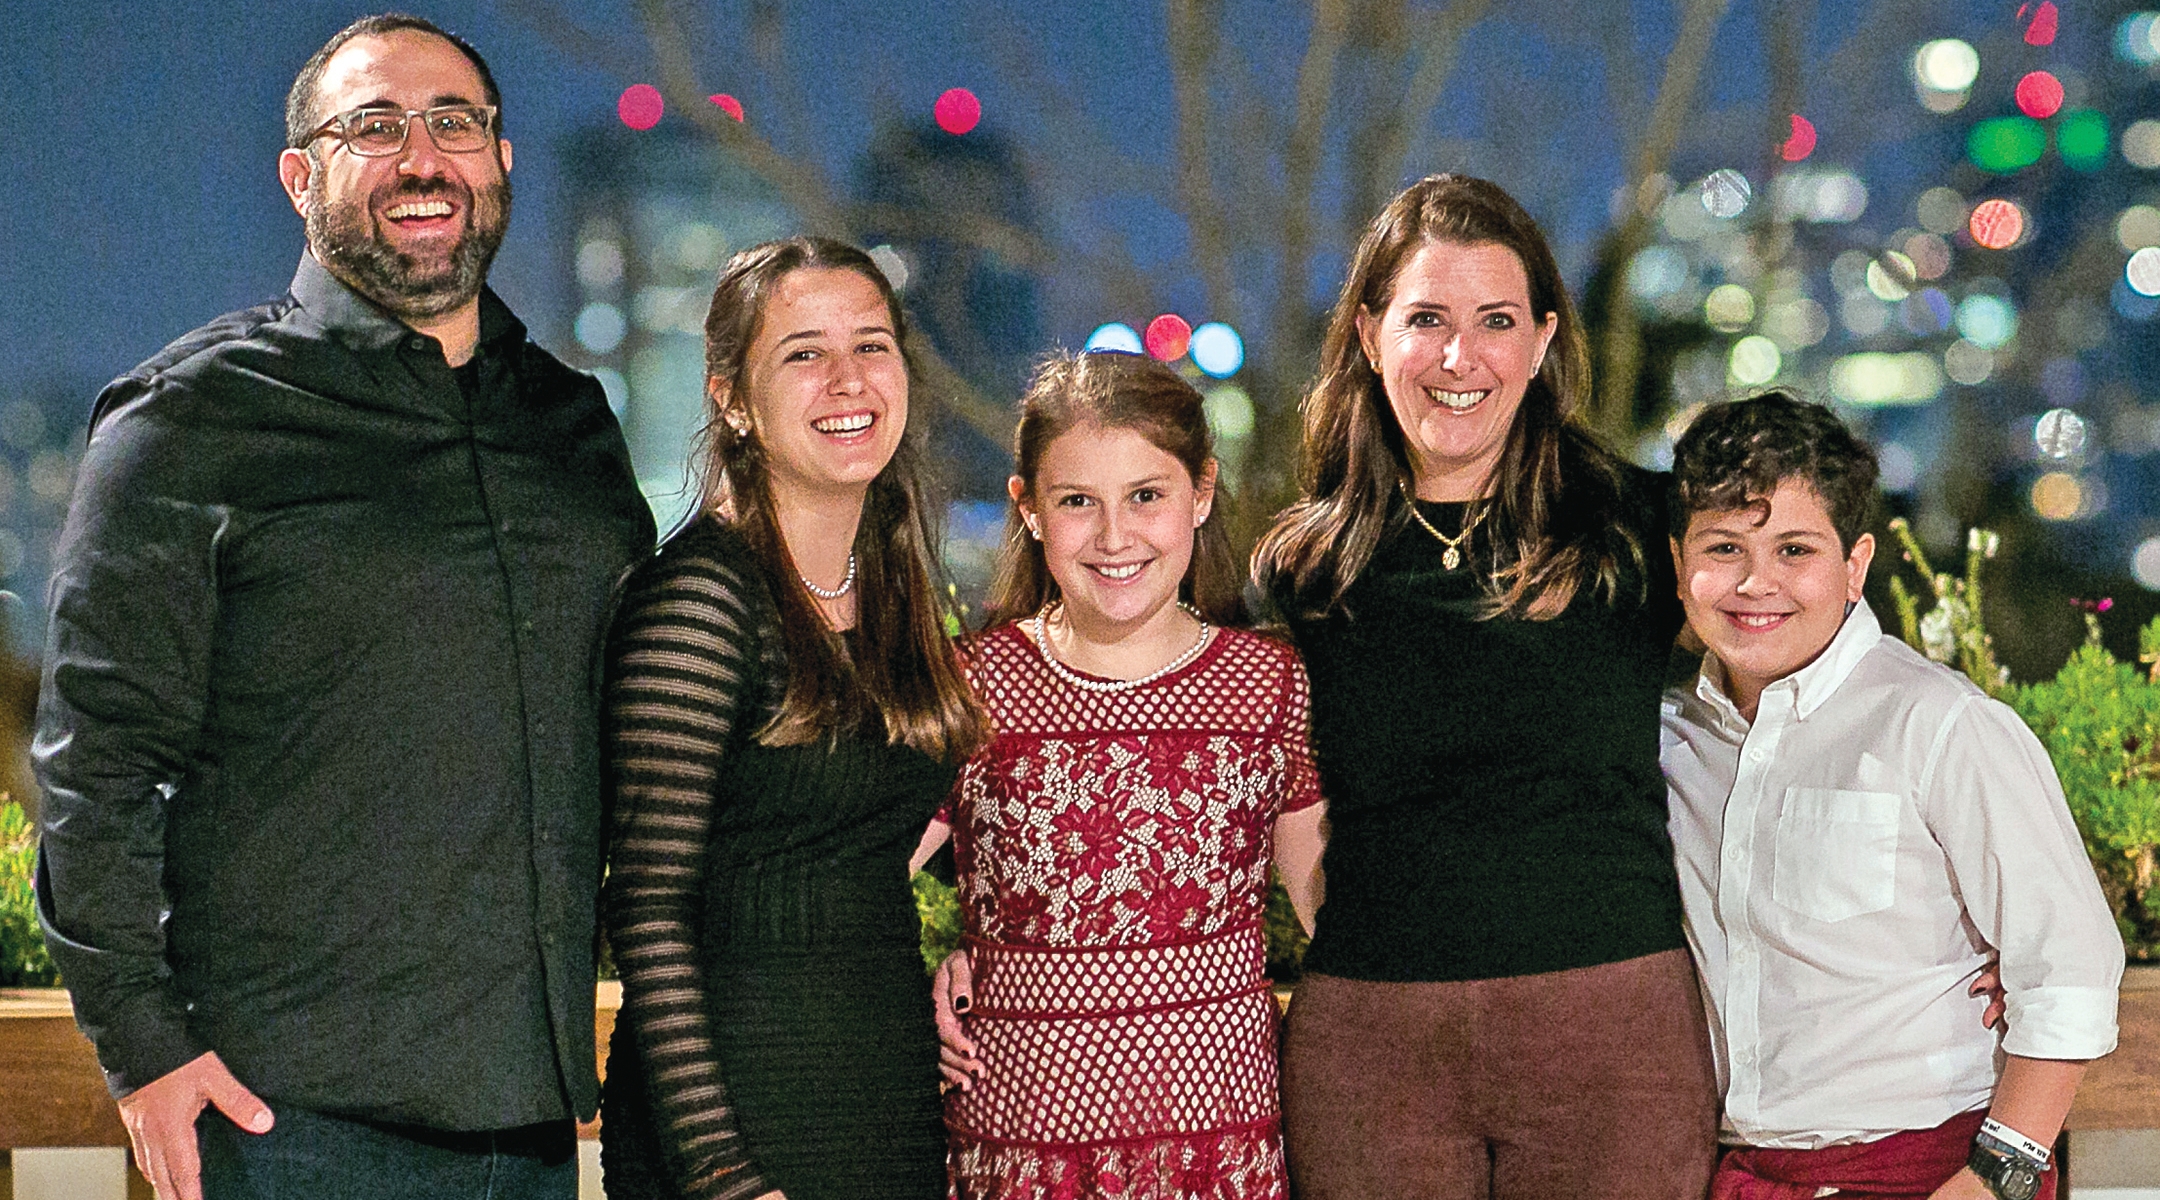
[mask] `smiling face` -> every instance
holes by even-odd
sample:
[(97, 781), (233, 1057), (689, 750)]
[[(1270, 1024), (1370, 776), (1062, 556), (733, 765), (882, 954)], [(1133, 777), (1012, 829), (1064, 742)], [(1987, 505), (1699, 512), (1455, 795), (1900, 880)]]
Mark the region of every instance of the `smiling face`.
[(1761, 507), (1694, 513), (1683, 538), (1673, 546), (1688, 623), (1724, 666), (1730, 698), (1751, 721), (1764, 688), (1810, 664), (1828, 647), (1844, 620), (1847, 603), (1859, 601), (1875, 545), (1871, 533), (1857, 536), (1849, 554), (1841, 553), (1839, 537), (1821, 497), (1804, 479), (1786, 478), (1769, 498), (1767, 520)]
[[(444, 153), (414, 118), (401, 152), (381, 157), (356, 156), (334, 131), (316, 138), (306, 150), (286, 150), (280, 160), (280, 174), (295, 208), (305, 217), (310, 247), (320, 262), (357, 291), (401, 318), (432, 318), (474, 302), (509, 221), (511, 145), (495, 138), (487, 150)], [(421, 111), (444, 104), (486, 104), (485, 86), (473, 64), (452, 43), (419, 30), (352, 38), (324, 63), (313, 111), (321, 121), (360, 107)]]
[(1152, 620), (1177, 618), (1175, 603), (1193, 556), (1195, 531), (1206, 519), (1213, 504), (1215, 471), (1212, 459), (1197, 481), (1174, 455), (1160, 448), (1137, 429), (1080, 425), (1056, 437), (1042, 453), (1032, 494), (1022, 478), (1014, 475), (1008, 485), (1025, 521), (1039, 534), (1048, 570), (1062, 592), (1069, 623), (1103, 641), (1141, 630)]
[(894, 456), (908, 417), (908, 371), (897, 340), (895, 318), (877, 284), (855, 270), (806, 266), (781, 276), (768, 292), (742, 366), (740, 396), (731, 396), (724, 380), (713, 382), (714, 399), (726, 421), (744, 422), (764, 453), (775, 498), (839, 493), (860, 496)]
[(1357, 313), (1358, 334), (1368, 360), (1374, 364), (1405, 445), (1419, 497), (1429, 500), (1468, 500), (1483, 497), (1529, 383), (1536, 374), (1558, 325), (1556, 314), (1532, 312), (1527, 273), (1516, 253), (1499, 244), (1428, 241), (1415, 251), (1396, 275), (1385, 311)]

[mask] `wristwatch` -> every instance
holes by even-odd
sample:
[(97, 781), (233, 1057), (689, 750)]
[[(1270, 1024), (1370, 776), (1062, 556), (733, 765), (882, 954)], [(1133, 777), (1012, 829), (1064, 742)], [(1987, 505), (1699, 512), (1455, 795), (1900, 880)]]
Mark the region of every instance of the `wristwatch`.
[(2046, 1170), (2046, 1163), (2034, 1159), (2022, 1151), (1984, 1132), (1976, 1136), (1966, 1164), (2001, 1200), (2033, 1200), (2039, 1191), (2042, 1177)]

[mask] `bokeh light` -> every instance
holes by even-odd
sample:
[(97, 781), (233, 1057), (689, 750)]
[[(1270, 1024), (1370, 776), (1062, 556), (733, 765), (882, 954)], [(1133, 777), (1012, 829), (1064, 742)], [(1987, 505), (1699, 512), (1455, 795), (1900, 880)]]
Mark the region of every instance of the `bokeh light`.
[(2080, 171), (2094, 171), (2106, 162), (2109, 136), (2106, 114), (2090, 109), (2079, 109), (2065, 114), (2057, 123), (2055, 137), (2057, 149), (2066, 165)]
[(1960, 92), (1969, 89), (1977, 78), (1980, 62), (1977, 51), (1968, 43), (1954, 38), (1931, 41), (1918, 48), (1913, 61), (1913, 73), (1918, 83), (1931, 90), (1939, 92)]
[(1909, 333), (1924, 337), (1941, 333), (1950, 327), (1954, 319), (1954, 305), (1940, 288), (1928, 287), (1913, 294), (1900, 303), (1898, 311), (1901, 324)]
[(2116, 27), (2114, 45), (2117, 56), (2126, 61), (2142, 65), (2153, 65), (2160, 62), (2160, 41), (2155, 41), (2156, 21), (2160, 21), (2160, 14), (2148, 11), (2133, 13), (2125, 17)]
[(1896, 494), (1910, 492), (1919, 483), (1919, 464), (1913, 452), (1900, 442), (1886, 441), (1878, 447), (1878, 484), (1886, 492)]
[(1987, 294), (1970, 295), (1958, 305), (1955, 320), (1956, 328), (1966, 340), (1985, 350), (1995, 350), (2006, 344), (2015, 336), (2018, 325), (2018, 316), (2013, 306), (2005, 298)]
[(1101, 325), (1091, 333), (1084, 346), (1088, 352), (1105, 351), (1141, 354), (1145, 352), (1140, 334), (1127, 324), (1116, 322)]
[(1712, 216), (1722, 220), (1739, 216), (1745, 211), (1752, 197), (1752, 188), (1745, 176), (1737, 170), (1725, 168), (1713, 172), (1700, 183), (1700, 195), (1703, 208)]
[(1992, 352), (1961, 337), (1944, 350), (1944, 371), (1951, 380), (1964, 386), (1977, 386), (1986, 382), (1994, 370), (1994, 356)]
[(605, 302), (595, 302), (584, 305), (575, 319), (572, 331), (580, 345), (590, 353), (604, 356), (612, 353), (620, 346), (628, 332), (628, 321), (619, 307)]
[(2036, 514), (2049, 521), (2067, 521), (2076, 517), (2085, 504), (2084, 490), (2075, 476), (2067, 472), (2050, 472), (2040, 476), (2034, 483), (2030, 492), (2030, 502)]
[(2152, 320), (2156, 315), (2160, 315), (2160, 299), (2139, 294), (2130, 287), (2127, 279), (2118, 279), (2111, 291), (2110, 299), (2111, 307), (2123, 319), (2140, 323)]
[[(2041, 46), (2051, 45), (2057, 36), (2059, 19), (2058, 7), (2050, 0), (2044, 0), (2035, 7), (2030, 9), (2030, 18), (2023, 37), (2028, 45)], [(2028, 11), (2027, 6), (2021, 5), (2019, 11), (2020, 19), (2026, 18)]]
[(1848, 404), (1865, 407), (1919, 404), (1934, 400), (1941, 392), (1944, 380), (1942, 369), (1933, 355), (1918, 351), (1901, 353), (1866, 352), (1844, 356), (1833, 363), (1830, 374), (1830, 390), (1836, 398)]
[(1704, 304), (1705, 320), (1718, 332), (1731, 333), (1742, 331), (1753, 323), (1756, 305), (1752, 293), (1743, 286), (1727, 283), (1713, 289), (1706, 298)]
[(2014, 98), (2021, 112), (2034, 119), (2043, 119), (2053, 116), (2061, 109), (2064, 99), (2064, 86), (2056, 76), (2046, 71), (2033, 71), (2023, 76), (2014, 88)]
[(2033, 439), (2036, 450), (2048, 459), (2062, 460), (2072, 458), (2084, 449), (2088, 434), (2087, 424), (2079, 414), (2067, 408), (2055, 408), (2041, 415), (2034, 424)]
[(1850, 223), (1859, 219), (1868, 204), (1868, 194), (1865, 184), (1852, 172), (1842, 169), (1813, 169), (1802, 167), (1780, 173), (1775, 182), (1776, 208), (1781, 215), (1815, 223)]
[[(1916, 203), (1916, 216), (1922, 228), (1933, 234), (1946, 235), (1960, 231), (1965, 227), (1969, 209), (1964, 196), (1953, 188), (1938, 186), (1923, 192)], [(2160, 132), (2160, 123), (2156, 123), (2156, 132)]]
[(1226, 378), (1236, 373), (1243, 365), (1245, 358), (1245, 348), (1241, 337), (1234, 328), (1222, 322), (1207, 322), (1193, 329), (1190, 340), (1190, 353), (1195, 365), (1204, 373), (1215, 378)]
[(2133, 165), (2146, 170), (2160, 168), (2160, 120), (2145, 119), (2134, 122), (2124, 130), (2120, 145), (2123, 157)]
[(2160, 247), (2148, 246), (2133, 253), (2125, 267), (2125, 281), (2131, 289), (2140, 295), (2148, 297), (2160, 297)]
[(1192, 329), (1186, 321), (1175, 314), (1166, 313), (1157, 316), (1149, 322), (1144, 332), (1143, 341), (1146, 351), (1152, 357), (1168, 363), (1184, 356), (1190, 344)]
[(881, 244), (867, 251), (869, 255), (883, 273), (895, 291), (905, 291), (911, 278), (911, 271), (904, 255), (890, 244)]
[(1940, 279), (1950, 270), (1952, 255), (1948, 244), (1940, 237), (1932, 233), (1914, 233), (1903, 242), (1903, 251), (1913, 264), (1917, 277), (1922, 280)]
[(1863, 288), (1845, 292), (1839, 301), (1839, 319), (1849, 333), (1860, 338), (1871, 338), (1887, 329), (1893, 313), (1888, 305)]
[(1783, 352), (1792, 353), (1820, 343), (1829, 332), (1829, 317), (1823, 306), (1814, 300), (1803, 296), (1795, 299), (1770, 304), (1763, 315), (1762, 330)]
[(1869, 264), (1865, 277), (1867, 290), (1885, 302), (1900, 301), (1908, 295), (1917, 279), (1917, 269), (1912, 259), (1899, 251), (1888, 251)]
[(737, 122), (743, 122), (745, 118), (745, 110), (740, 100), (731, 94), (722, 93), (709, 96), (708, 100)]
[(1967, 156), (1974, 165), (1990, 173), (2009, 174), (2032, 165), (2044, 155), (2048, 141), (2046, 128), (2030, 117), (2008, 116), (1983, 120), (1973, 126), (1967, 137)]
[(1790, 135), (1780, 148), (1780, 157), (1786, 162), (1799, 162), (1809, 157), (1816, 147), (1819, 138), (1814, 124), (1798, 113), (1793, 113), (1790, 119)]
[(1651, 246), (1639, 252), (1630, 262), (1627, 278), (1629, 290), (1642, 299), (1654, 301), (1679, 291), (1688, 284), (1690, 270), (1686, 257), (1678, 250), (1668, 246)]
[(976, 127), (982, 115), (982, 106), (976, 95), (966, 88), (952, 88), (941, 94), (935, 103), (933, 113), (935, 121), (944, 132), (957, 136), (967, 134)]
[(2015, 245), (2024, 237), (2026, 230), (2026, 217), (2023, 209), (2014, 202), (2006, 199), (1997, 198), (1984, 201), (1973, 208), (1969, 221), (1969, 231), (1974, 241), (1981, 246), (1997, 250), (2006, 249)]
[(2141, 203), (2126, 208), (2119, 214), (2115, 226), (2116, 240), (2127, 254), (2152, 246), (2160, 246), (2160, 209)]
[(1223, 385), (1208, 389), (1203, 400), (1203, 411), (1211, 429), (1218, 439), (1234, 442), (1250, 436), (1255, 424), (1255, 411), (1250, 396), (1236, 385)]
[(1775, 343), (1760, 334), (1739, 339), (1732, 349), (1728, 365), (1729, 374), (1733, 381), (1744, 386), (1761, 386), (1775, 379), (1782, 365), (1782, 356)]
[(636, 130), (648, 130), (656, 126), (664, 114), (665, 103), (661, 93), (653, 85), (639, 83), (626, 88), (619, 96), (617, 108), (619, 118), (624, 125)]
[(2134, 550), (2131, 561), (2132, 574), (2139, 584), (2149, 590), (2160, 591), (2160, 535), (2143, 540)]

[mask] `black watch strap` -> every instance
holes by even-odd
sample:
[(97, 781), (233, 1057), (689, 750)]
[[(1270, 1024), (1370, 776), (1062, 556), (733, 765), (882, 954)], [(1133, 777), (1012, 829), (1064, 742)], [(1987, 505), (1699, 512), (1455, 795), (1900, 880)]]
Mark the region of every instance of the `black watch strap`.
[(2000, 1200), (2032, 1200), (2038, 1194), (2046, 1165), (2033, 1160), (2002, 1142), (1983, 1134), (1975, 1139), (1966, 1163)]

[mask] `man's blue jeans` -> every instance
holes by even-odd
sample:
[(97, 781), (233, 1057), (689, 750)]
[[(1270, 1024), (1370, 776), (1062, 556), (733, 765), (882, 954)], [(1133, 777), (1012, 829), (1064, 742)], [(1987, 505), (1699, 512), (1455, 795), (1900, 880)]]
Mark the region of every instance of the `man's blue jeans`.
[(568, 1121), (495, 1132), (457, 1133), (363, 1122), (286, 1106), (276, 1106), (274, 1130), (260, 1136), (241, 1130), (212, 1109), (198, 1120), (204, 1200), (576, 1200), (578, 1184), (575, 1126)]

